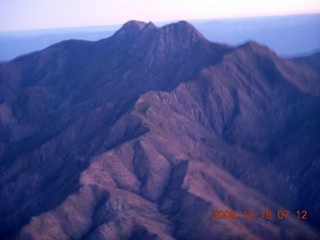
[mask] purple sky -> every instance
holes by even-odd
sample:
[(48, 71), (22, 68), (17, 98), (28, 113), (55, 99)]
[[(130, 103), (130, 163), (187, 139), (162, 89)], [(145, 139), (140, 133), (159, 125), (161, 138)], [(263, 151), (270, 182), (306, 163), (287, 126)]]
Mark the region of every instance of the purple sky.
[(162, 21), (190, 20), (257, 16), (282, 15), (312, 13), (320, 13), (320, 0), (212, 0), (109, 0), (0, 0), (0, 32), (6, 31), (72, 27), (90, 26), (120, 24), (132, 19), (144, 21), (151, 21), (155, 22)]

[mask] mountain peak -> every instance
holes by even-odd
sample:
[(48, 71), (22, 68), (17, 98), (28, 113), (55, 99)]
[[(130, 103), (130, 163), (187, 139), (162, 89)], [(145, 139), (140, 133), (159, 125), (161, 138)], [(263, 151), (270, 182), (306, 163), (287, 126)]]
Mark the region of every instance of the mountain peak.
[(206, 38), (193, 26), (189, 23), (185, 21), (181, 21), (174, 23), (169, 24), (164, 26), (160, 28), (156, 27), (152, 22), (146, 23), (147, 22), (137, 21), (131, 20), (123, 25), (116, 33), (115, 36), (120, 39), (134, 41), (139, 44), (146, 41), (159, 41), (158, 45), (163, 47), (161, 48), (168, 48), (170, 46), (177, 49), (177, 46), (185, 48), (192, 45), (200, 40), (206, 40)]
[(149, 30), (154, 29), (157, 27), (151, 22), (147, 23), (145, 22), (133, 20), (127, 22), (117, 31), (116, 35), (124, 35), (127, 37), (134, 37), (138, 34), (143, 30)]
[(266, 55), (273, 54), (273, 51), (266, 46), (260, 44), (254, 41), (249, 41), (239, 46), (238, 48), (248, 50), (251, 52), (254, 52), (261, 55)]
[(130, 30), (134, 29), (137, 30), (141, 30), (146, 26), (144, 25), (148, 24), (142, 21), (131, 20), (131, 21), (126, 22), (122, 27), (120, 30)]
[(178, 21), (180, 22), (170, 24), (163, 27), (162, 26), (162, 31), (166, 34), (173, 34), (178, 37), (182, 38), (187, 37), (191, 38), (191, 39), (193, 42), (201, 39), (205, 39), (205, 37), (192, 25), (186, 21)]

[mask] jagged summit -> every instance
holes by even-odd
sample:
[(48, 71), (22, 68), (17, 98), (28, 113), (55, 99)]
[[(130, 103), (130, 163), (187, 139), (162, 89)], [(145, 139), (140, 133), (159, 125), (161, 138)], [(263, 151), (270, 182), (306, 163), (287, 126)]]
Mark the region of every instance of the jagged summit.
[(239, 49), (244, 49), (245, 51), (254, 52), (263, 55), (274, 55), (273, 51), (269, 48), (267, 46), (263, 45), (260, 44), (255, 41), (250, 40), (250, 41), (247, 42), (237, 47)]
[(178, 21), (180, 22), (170, 24), (165, 26), (161, 29), (164, 33), (168, 34), (172, 34), (173, 33), (176, 35), (180, 35), (181, 37), (190, 36), (194, 40), (205, 39), (205, 37), (192, 25), (186, 21)]
[(121, 37), (125, 37), (125, 38), (129, 36), (135, 35), (141, 31), (141, 29), (145, 26), (145, 22), (135, 21), (132, 20), (124, 24), (114, 35), (114, 36)]
[(180, 21), (176, 23), (172, 23), (164, 26), (160, 28), (156, 27), (152, 22), (147, 23), (142, 21), (131, 20), (126, 23), (121, 27), (119, 31), (116, 32), (115, 36), (123, 36), (127, 38), (135, 38), (143, 34), (150, 33), (155, 34), (155, 30), (159, 36), (167, 40), (171, 39), (172, 40), (176, 40), (184, 42), (195, 42), (201, 39), (205, 41), (205, 38), (196, 28), (186, 21)]
[(157, 28), (152, 22), (146, 23), (141, 21), (131, 20), (126, 23), (116, 32), (114, 36), (116, 36), (122, 38), (122, 37), (126, 39), (127, 38), (136, 38), (143, 30), (145, 31), (149, 31), (153, 29), (157, 29)]
[(156, 26), (151, 22), (148, 23), (141, 21), (132, 20), (127, 22), (120, 28), (119, 32), (120, 31), (140, 31), (145, 28), (149, 29), (156, 28)]
[(146, 24), (146, 23), (142, 21), (132, 20), (131, 20), (127, 22), (122, 26), (121, 30), (122, 29), (133, 28), (137, 28), (142, 29)]

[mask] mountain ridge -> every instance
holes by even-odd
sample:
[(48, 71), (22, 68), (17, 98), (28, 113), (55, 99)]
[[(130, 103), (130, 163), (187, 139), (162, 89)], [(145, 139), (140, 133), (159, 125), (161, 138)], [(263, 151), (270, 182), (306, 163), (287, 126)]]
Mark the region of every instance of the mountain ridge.
[[(211, 43), (184, 21), (158, 29), (151, 23), (130, 21), (110, 38), (95, 42), (69, 41), (58, 43), (42, 51), (0, 64), (0, 90), (1, 96), (0, 115), (1, 147), (0, 154), (1, 170), (0, 185), (1, 233), (3, 238), (48, 238), (58, 235), (60, 239), (77, 238), (95, 239), (114, 238), (128, 239), (135, 236), (143, 236), (155, 239), (206, 239), (211, 236), (259, 239), (305, 237), (316, 238), (318, 233), (319, 189), (314, 181), (320, 168), (316, 163), (320, 147), (318, 124), (320, 113), (320, 78), (318, 73), (304, 65), (279, 57), (269, 49), (252, 42), (236, 47)], [(211, 212), (215, 209), (221, 210), (236, 209), (239, 215), (244, 210), (253, 209), (257, 212), (269, 208), (275, 213), (281, 209), (307, 209), (309, 221), (313, 227), (293, 217), (284, 221), (260, 219), (253, 221), (246, 219), (213, 221)], [(49, 226), (53, 226), (51, 232), (47, 231)], [(115, 223), (122, 227), (118, 230)]]

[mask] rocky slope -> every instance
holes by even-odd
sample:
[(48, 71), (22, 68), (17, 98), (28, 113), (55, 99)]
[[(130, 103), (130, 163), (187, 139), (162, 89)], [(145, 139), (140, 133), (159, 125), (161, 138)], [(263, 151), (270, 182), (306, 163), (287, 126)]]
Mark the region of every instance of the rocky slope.
[[(320, 76), (314, 65), (316, 55), (311, 59), (291, 61), (279, 57), (269, 49), (253, 42), (236, 47), (211, 43), (186, 21), (157, 28), (151, 23), (129, 21), (110, 38), (92, 42), (70, 40), (56, 44), (44, 50), (19, 57), (8, 63), (0, 63), (0, 236), (4, 239), (318, 239), (320, 226), (320, 188), (319, 183), (320, 159)], [(236, 210), (241, 219), (212, 219), (212, 210)], [(294, 212), (308, 210), (307, 220), (300, 219), (293, 213), (286, 219), (278, 219), (277, 212), (284, 209)], [(245, 219), (242, 213), (253, 209), (258, 218)], [(270, 220), (260, 218), (263, 210), (272, 210), (273, 216)]]

